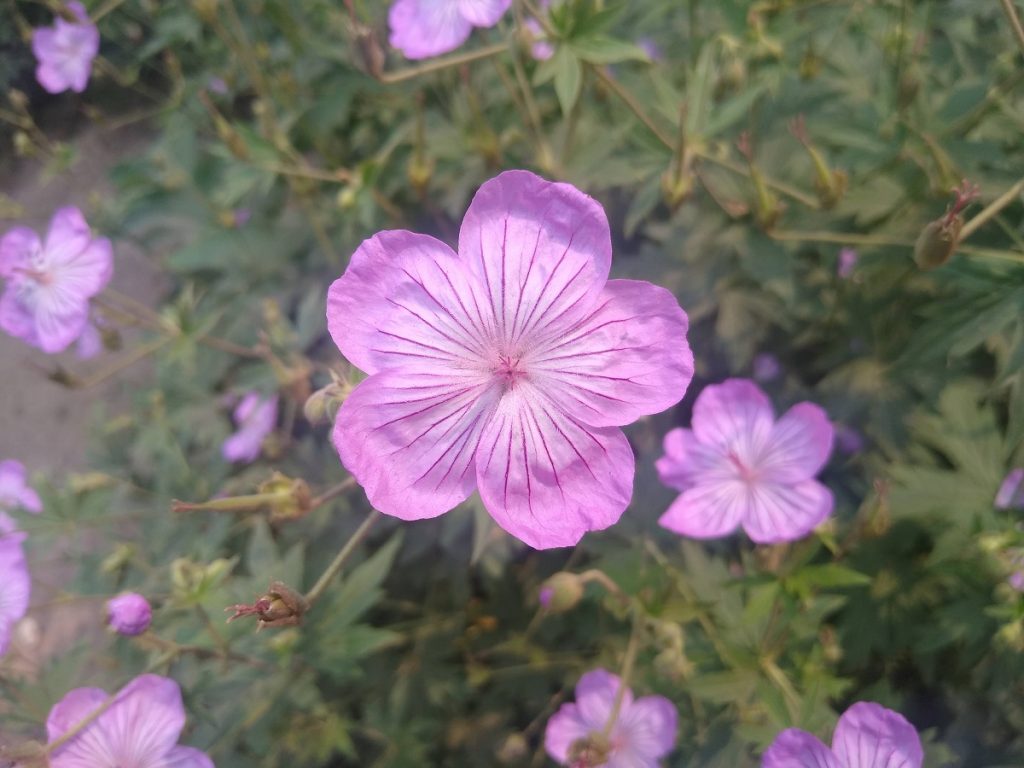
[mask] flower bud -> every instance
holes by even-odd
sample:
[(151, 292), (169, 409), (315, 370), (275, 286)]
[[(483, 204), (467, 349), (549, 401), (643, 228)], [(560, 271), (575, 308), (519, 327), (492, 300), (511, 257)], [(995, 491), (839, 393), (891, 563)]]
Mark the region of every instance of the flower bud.
[(558, 572), (544, 582), (538, 594), (539, 603), (548, 613), (562, 613), (570, 610), (577, 605), (584, 593), (584, 583), (580, 576), (567, 572)]
[(247, 616), (257, 616), (259, 630), (266, 626), (294, 626), (299, 625), (309, 606), (304, 597), (280, 581), (271, 584), (266, 594), (257, 599), (252, 605), (244, 604), (237, 604), (224, 609), (228, 611), (233, 611), (233, 615), (228, 618), (228, 622)]
[(269, 497), (268, 504), (270, 511), (270, 522), (276, 522), (298, 519), (306, 515), (312, 507), (312, 495), (306, 482), (300, 478), (292, 479), (279, 472), (275, 471), (272, 476), (258, 487), (259, 494), (265, 494)]
[(953, 191), (956, 197), (953, 203), (942, 217), (927, 224), (916, 240), (914, 248), (914, 259), (920, 269), (929, 270), (942, 266), (951, 258), (958, 244), (960, 232), (965, 222), (961, 213), (978, 194), (978, 187), (964, 180), (958, 188)]
[(152, 609), (146, 598), (137, 593), (126, 593), (107, 601), (108, 625), (119, 634), (127, 636), (136, 636), (141, 634), (149, 628), (152, 618)]
[(134, 555), (134, 549), (132, 545), (125, 543), (120, 543), (115, 547), (114, 551), (103, 560), (100, 565), (101, 572), (105, 574), (115, 574), (119, 573), (126, 568), (131, 561)]

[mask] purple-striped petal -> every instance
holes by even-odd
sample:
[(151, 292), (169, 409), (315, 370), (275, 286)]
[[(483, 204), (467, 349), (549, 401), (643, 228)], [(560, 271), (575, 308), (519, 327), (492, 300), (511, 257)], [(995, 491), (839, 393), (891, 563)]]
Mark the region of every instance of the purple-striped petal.
[(813, 735), (803, 730), (792, 728), (783, 731), (777, 736), (762, 758), (762, 768), (850, 768), (839, 761), (832, 751)]
[(722, 480), (698, 484), (682, 493), (659, 519), (659, 525), (678, 534), (700, 539), (721, 537), (732, 533), (744, 519), (748, 506), (747, 490), (743, 484), (736, 480)]
[(634, 701), (631, 706), (623, 708), (616, 727), (626, 748), (624, 751), (635, 757), (638, 764), (644, 758), (656, 766), (658, 760), (671, 752), (676, 742), (678, 713), (675, 705), (664, 696), (644, 696)]
[(582, 422), (595, 426), (623, 426), (642, 416), (660, 412), (676, 404), (683, 396), (693, 375), (693, 357), (685, 338), (689, 322), (674, 295), (663, 288), (641, 281), (613, 280), (608, 282), (593, 310), (571, 326), (553, 329), (542, 338), (533, 342), (529, 357), (531, 371), (535, 372), (539, 383), (558, 403), (561, 408)]
[(493, 321), (489, 309), (477, 295), (479, 291), (467, 279), (458, 256), (447, 246), (433, 238), (404, 231), (383, 232), (364, 242), (353, 256), (346, 271), (329, 289), (327, 309), (328, 327), (335, 342), (348, 360), (367, 373), (397, 369), (405, 371), (479, 367), (489, 354), (484, 342)]
[(716, 482), (731, 480), (735, 474), (733, 466), (722, 452), (698, 441), (691, 429), (676, 428), (667, 433), (664, 439), (664, 455), (655, 462), (661, 482), (674, 489), (684, 491), (701, 482)]
[(729, 379), (717, 385), (710, 385), (703, 390), (695, 402), (692, 423), (693, 432), (702, 443), (727, 451), (733, 451), (744, 464), (751, 465), (756, 457), (760, 455), (769, 438), (773, 422), (773, 412), (769, 399), (752, 381), (740, 379)]
[(537, 549), (572, 546), (588, 531), (601, 530), (617, 522), (631, 498), (635, 458), (628, 442), (619, 428), (591, 428), (559, 409), (528, 383), (506, 392), (491, 422), (486, 426), (477, 455), (477, 471), (480, 494), (489, 513), (508, 532)]
[(844, 768), (921, 768), (923, 761), (923, 752), (919, 736), (913, 726), (900, 714), (872, 702), (860, 702), (851, 706), (840, 718), (833, 737), (833, 750)]
[(491, 338), (498, 352), (529, 358), (535, 346), (569, 331), (594, 308), (605, 285), (611, 261), (610, 231), (604, 211), (596, 201), (568, 184), (551, 183), (527, 171), (508, 171), (481, 185), (466, 214), (459, 235), (459, 257), (482, 290)]
[(461, 0), (396, 0), (389, 10), (390, 43), (410, 59), (423, 59), (452, 51), (464, 43), (471, 33), (473, 25), (462, 13)]
[(436, 371), (412, 373), (389, 371), (375, 374), (357, 386), (344, 403), (335, 420), (333, 440), (345, 467), (358, 479), (372, 504), (384, 513), (409, 521), (439, 516), (467, 498), (476, 487), (475, 456), (483, 431), (495, 408), (501, 391), (485, 376), (439, 367)]
[(812, 478), (822, 469), (831, 453), (833, 442), (833, 427), (825, 411), (818, 406), (804, 401), (794, 406), (777, 421), (772, 428), (765, 451), (759, 459), (758, 464), (765, 480), (781, 483), (794, 483)]
[(507, 11), (511, 5), (512, 0), (459, 0), (459, 9), (464, 18), (477, 27), (490, 27), (495, 25)]
[(753, 541), (766, 544), (793, 541), (804, 537), (827, 518), (833, 509), (833, 496), (830, 490), (815, 480), (807, 480), (794, 484), (783, 484), (764, 481), (751, 485), (747, 489), (747, 503), (742, 526)]

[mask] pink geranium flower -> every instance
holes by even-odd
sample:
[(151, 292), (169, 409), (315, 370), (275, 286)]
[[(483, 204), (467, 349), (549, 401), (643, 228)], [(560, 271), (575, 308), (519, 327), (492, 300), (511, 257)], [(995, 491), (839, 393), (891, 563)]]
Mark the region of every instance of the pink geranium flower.
[(561, 765), (570, 766), (621, 768), (657, 768), (660, 760), (672, 751), (677, 737), (677, 709), (667, 698), (655, 695), (635, 699), (629, 688), (625, 690), (617, 717), (609, 732), (605, 734), (621, 683), (619, 677), (599, 668), (580, 677), (575, 690), (576, 702), (563, 704), (548, 722), (545, 734), (545, 748), (549, 756)]
[(395, 0), (389, 11), (390, 43), (410, 59), (423, 59), (452, 51), (464, 43), (474, 27), (493, 27), (510, 7), (512, 0)]
[[(136, 678), (118, 693), (113, 704), (82, 730), (53, 752), (50, 758), (50, 768), (213, 768), (213, 762), (206, 754), (196, 749), (177, 745), (186, 717), (180, 690), (176, 681), (148, 673)], [(52, 743), (87, 718), (107, 701), (108, 695), (104, 690), (96, 688), (81, 688), (70, 691), (51, 711), (47, 721), (48, 741)]]
[(236, 406), (233, 416), (238, 430), (222, 444), (222, 455), (229, 462), (253, 462), (259, 457), (264, 440), (273, 431), (276, 424), (278, 411), (278, 399), (276, 395), (264, 397), (257, 392), (248, 392)]
[(9, 644), (11, 632), (16, 623), (24, 617), (28, 609), (31, 585), (30, 576), (22, 545), (26, 537), (24, 533), (17, 530), (14, 521), (0, 511), (0, 656), (7, 652)]
[(36, 77), (41, 86), (50, 93), (59, 93), (69, 89), (78, 92), (84, 91), (90, 78), (92, 63), (99, 50), (100, 36), (96, 25), (91, 23), (84, 7), (81, 3), (73, 0), (65, 6), (79, 20), (75, 23), (57, 16), (53, 27), (36, 29), (33, 33), (32, 48), (38, 62)]
[(808, 732), (793, 728), (781, 732), (763, 756), (762, 768), (920, 768), (923, 761), (923, 752), (918, 733), (902, 715), (872, 702), (859, 702), (850, 707), (840, 718), (833, 736), (831, 749)]
[(37, 492), (27, 484), (25, 467), (21, 462), (14, 460), (0, 461), (0, 510), (13, 510), (19, 508), (38, 515), (42, 510), (42, 504)]
[(620, 427), (674, 405), (683, 395), (692, 376), (693, 360), (686, 340), (687, 318), (672, 293), (643, 281), (607, 280), (611, 259), (610, 231), (601, 205), (568, 184), (553, 184), (525, 171), (510, 171), (482, 185), (460, 228), (458, 253), (433, 238), (404, 231), (383, 232), (363, 243), (353, 256), (345, 274), (330, 287), (327, 310), (329, 331), (346, 358), (370, 376), (351, 393), (338, 413), (332, 438), (344, 464), (364, 487), (371, 502), (382, 512), (410, 521), (442, 515), (479, 489), (484, 505), (501, 527), (535, 548), (575, 545), (585, 532), (614, 525), (630, 501), (634, 468), (633, 452)]
[(695, 402), (691, 429), (674, 429), (664, 438), (665, 454), (656, 464), (663, 483), (683, 492), (658, 522), (678, 534), (700, 538), (724, 537), (741, 524), (753, 541), (766, 544), (800, 539), (830, 515), (834, 504), (831, 492), (814, 479), (827, 461), (832, 449), (833, 428), (822, 408), (806, 402), (795, 405), (776, 422), (767, 396), (752, 381), (733, 379), (705, 388)]
[(89, 319), (89, 300), (105, 287), (112, 274), (112, 246), (107, 238), (93, 238), (80, 209), (68, 207), (58, 210), (52, 218), (45, 242), (41, 242), (35, 232), (25, 227), (12, 228), (0, 241), (0, 276), (6, 280), (6, 287), (0, 301), (0, 329), (50, 354), (62, 351), (83, 334)]

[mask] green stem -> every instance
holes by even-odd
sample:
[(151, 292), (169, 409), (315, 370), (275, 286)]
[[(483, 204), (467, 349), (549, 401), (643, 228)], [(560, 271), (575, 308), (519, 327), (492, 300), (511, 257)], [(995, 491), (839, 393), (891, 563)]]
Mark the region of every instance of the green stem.
[(1019, 197), (1024, 188), (1024, 179), (1021, 179), (977, 214), (961, 228), (959, 235), (959, 241), (965, 240), (980, 227)]
[(1001, 0), (1003, 9), (1005, 13), (1019, 45), (1024, 52), (1024, 29), (1012, 0)]
[(345, 563), (359, 545), (365, 539), (373, 525), (381, 515), (379, 511), (373, 510), (340, 550), (334, 559), (322, 574), (318, 580), (304, 597), (309, 607), (320, 597), (333, 580), (340, 572)]
[(642, 627), (642, 616), (639, 607), (634, 604), (632, 627), (621, 670), (619, 687), (608, 719), (603, 730), (604, 736), (609, 737), (621, 712), (626, 692), (629, 688), (637, 655)]
[(379, 80), (384, 83), (392, 84), (409, 80), (423, 75), (482, 60), (501, 54), (509, 49), (509, 43), (503, 42), (464, 53), (432, 60), (420, 65), (399, 70), (389, 73), (380, 73)]

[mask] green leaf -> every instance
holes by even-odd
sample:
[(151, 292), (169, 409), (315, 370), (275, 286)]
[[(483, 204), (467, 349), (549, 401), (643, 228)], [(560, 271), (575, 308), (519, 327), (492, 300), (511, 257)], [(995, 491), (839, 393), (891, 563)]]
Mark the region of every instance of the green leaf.
[(567, 48), (562, 46), (553, 58), (555, 68), (554, 85), (563, 112), (566, 116), (571, 112), (579, 97), (582, 87), (582, 66), (579, 59)]
[(570, 41), (569, 45), (572, 51), (582, 60), (593, 64), (608, 64), (631, 60), (638, 61), (649, 61), (648, 57), (644, 50), (635, 44), (622, 41), (603, 35), (596, 35), (591, 37), (577, 38)]
[(863, 586), (871, 583), (871, 577), (845, 566), (833, 563), (818, 565), (809, 565), (802, 568), (790, 578), (798, 579), (806, 583), (810, 586), (825, 587), (840, 587)]

